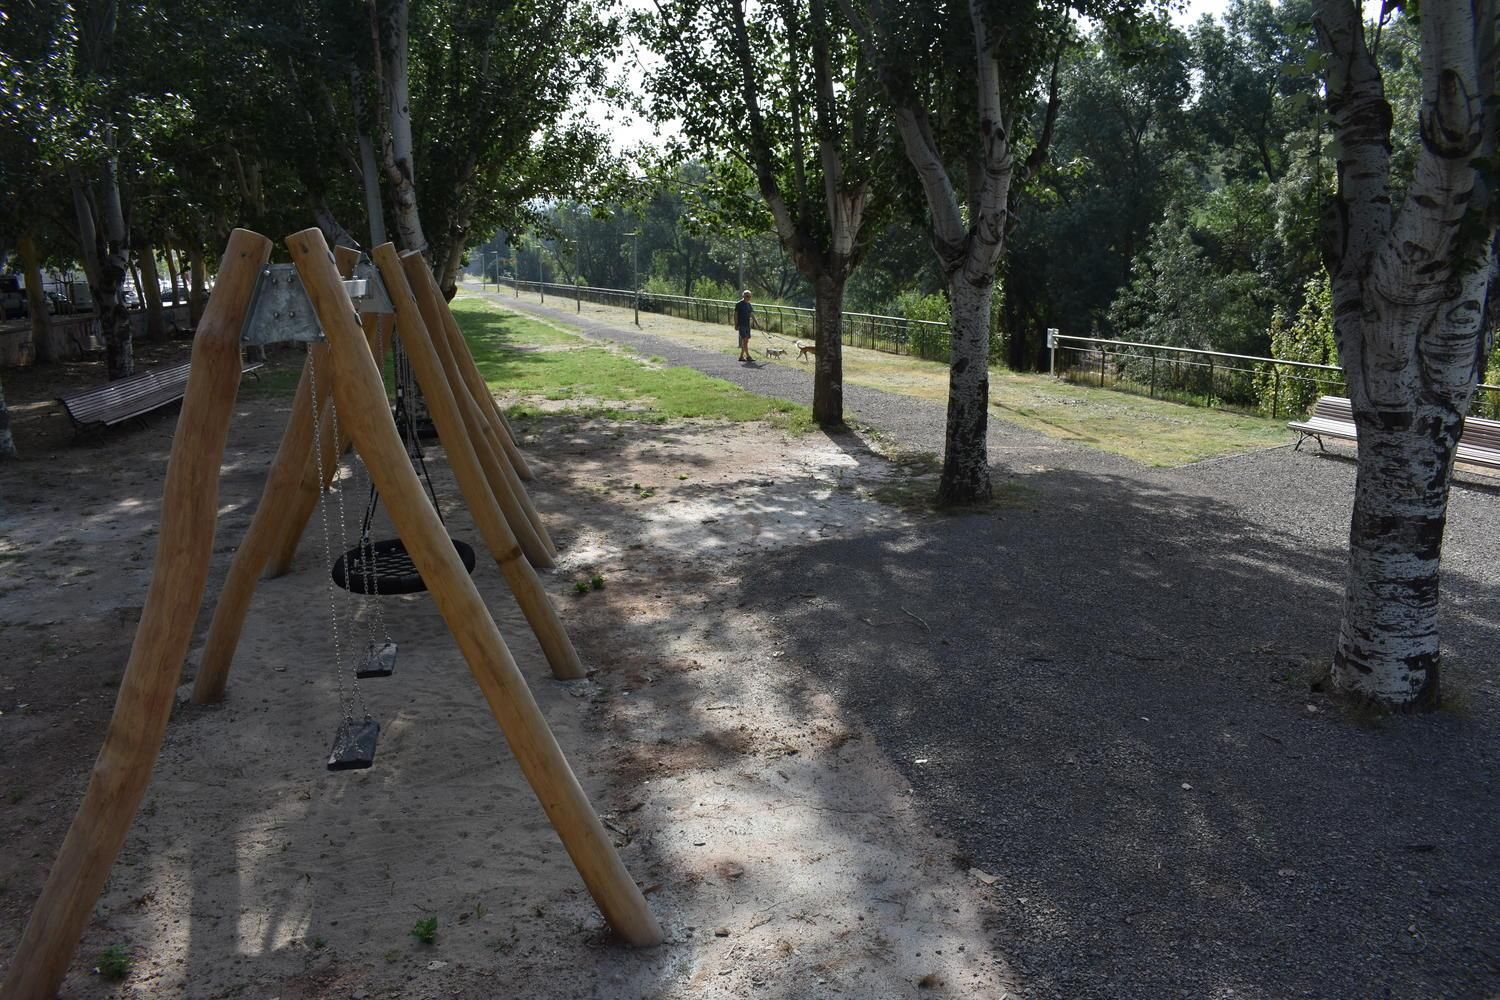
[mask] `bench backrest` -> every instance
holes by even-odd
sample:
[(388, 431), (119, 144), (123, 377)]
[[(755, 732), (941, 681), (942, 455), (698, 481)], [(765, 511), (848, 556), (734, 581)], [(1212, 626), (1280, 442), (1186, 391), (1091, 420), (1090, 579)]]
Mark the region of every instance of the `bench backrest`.
[(1353, 423), (1352, 404), (1348, 398), (1332, 396), (1323, 396), (1316, 401), (1312, 416), (1338, 422)]
[(76, 421), (84, 423), (106, 420), (113, 414), (139, 412), (182, 395), (188, 379), (190, 363), (176, 365), (145, 372), (103, 385), (65, 395), (60, 398)]
[(1470, 416), (1466, 418), (1460, 438), (1461, 444), (1500, 452), (1500, 421)]

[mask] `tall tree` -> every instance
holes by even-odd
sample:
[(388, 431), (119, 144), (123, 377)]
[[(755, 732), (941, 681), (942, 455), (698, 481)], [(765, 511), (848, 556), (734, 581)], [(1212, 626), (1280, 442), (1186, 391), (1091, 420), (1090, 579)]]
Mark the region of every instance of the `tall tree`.
[(881, 216), (889, 211), (893, 170), (888, 154), (888, 128), (878, 106), (878, 87), (871, 66), (842, 12), (825, 0), (781, 0), (757, 5), (743, 0), (663, 0), (653, 15), (639, 18), (636, 29), (661, 60), (648, 81), (655, 117), (680, 122), (684, 142), (690, 151), (706, 158), (731, 157), (744, 164), (771, 214), (779, 238), (814, 291), (817, 347), (813, 405), (814, 418), (826, 428), (843, 424), (842, 323), (844, 290), (867, 247), (867, 229), (881, 227)]
[(1324, 216), (1324, 258), (1332, 283), (1334, 332), (1358, 430), (1358, 465), (1345, 598), (1333, 664), (1333, 684), (1354, 698), (1398, 709), (1429, 709), (1438, 705), (1440, 652), (1438, 626), (1439, 563), (1455, 449), (1500, 310), (1496, 239), (1500, 207), (1494, 188), (1497, 141), (1497, 0), (1424, 0), (1420, 7), (1421, 59), (1420, 143), (1412, 182), (1399, 206), (1392, 201), (1392, 111), (1375, 54), (1382, 27), (1367, 28), (1355, 0), (1316, 0), (1314, 19), (1325, 60), (1324, 77), (1338, 172), (1337, 193)]
[[(1078, 0), (1057, 4), (1026, 0), (866, 0), (840, 0), (880, 72), (905, 153), (918, 176), (926, 201), (933, 248), (947, 280), (951, 311), (951, 359), (944, 460), (937, 501), (944, 505), (973, 503), (991, 496), (987, 440), (991, 308), (996, 272), (1006, 249), (1012, 184), (1030, 179), (1045, 162), (1058, 112), (1060, 68), (1064, 46), (1074, 37), (1073, 14), (1115, 18), (1136, 5)], [(1045, 78), (1048, 93), (1037, 114), (1030, 151), (1021, 156), (1028, 116), (1039, 107), (1035, 91)]]

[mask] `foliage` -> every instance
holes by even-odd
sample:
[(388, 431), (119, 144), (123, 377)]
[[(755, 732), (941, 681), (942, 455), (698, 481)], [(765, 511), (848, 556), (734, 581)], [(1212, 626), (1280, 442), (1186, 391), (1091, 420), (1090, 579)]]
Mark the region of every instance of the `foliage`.
[[(1278, 359), (1325, 365), (1338, 365), (1338, 359), (1333, 327), (1332, 302), (1330, 283), (1326, 274), (1311, 279), (1306, 286), (1303, 302), (1294, 319), (1289, 319), (1281, 309), (1274, 311), (1269, 330), (1271, 356)], [(1277, 412), (1305, 412), (1318, 397), (1331, 391), (1327, 384), (1304, 380), (1304, 373), (1291, 368), (1282, 368), (1279, 387), (1274, 372), (1264, 372), (1256, 375), (1256, 385), (1263, 411), (1270, 412), (1273, 404)]]
[(107, 981), (114, 982), (122, 981), (128, 977), (133, 967), (133, 958), (127, 949), (118, 945), (111, 945), (101, 953), (97, 963), (97, 968), (100, 976)]
[(411, 936), (415, 938), (421, 944), (430, 945), (434, 943), (436, 939), (438, 923), (436, 917), (429, 916), (420, 919), (415, 922), (410, 932)]

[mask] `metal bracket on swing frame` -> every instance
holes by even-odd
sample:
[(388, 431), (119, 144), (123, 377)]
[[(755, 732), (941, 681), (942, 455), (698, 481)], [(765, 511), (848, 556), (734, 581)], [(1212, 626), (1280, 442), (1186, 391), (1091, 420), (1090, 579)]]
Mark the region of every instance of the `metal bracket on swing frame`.
[[(266, 264), (259, 275), (241, 337), (242, 344), (256, 346), (285, 342), (322, 342), (324, 334), (294, 264)], [(367, 259), (360, 259), (354, 270), (355, 278), (342, 282), (358, 314), (393, 314), (394, 308), (377, 268)]]

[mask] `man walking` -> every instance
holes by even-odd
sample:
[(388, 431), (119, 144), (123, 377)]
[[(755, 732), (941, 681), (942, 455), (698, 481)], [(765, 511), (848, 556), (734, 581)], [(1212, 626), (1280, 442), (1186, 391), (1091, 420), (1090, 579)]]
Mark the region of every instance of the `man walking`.
[(751, 292), (747, 289), (742, 292), (741, 300), (735, 306), (735, 325), (738, 332), (739, 344), (739, 362), (753, 362), (749, 351), (749, 347), (753, 317), (753, 311), (751, 303)]

